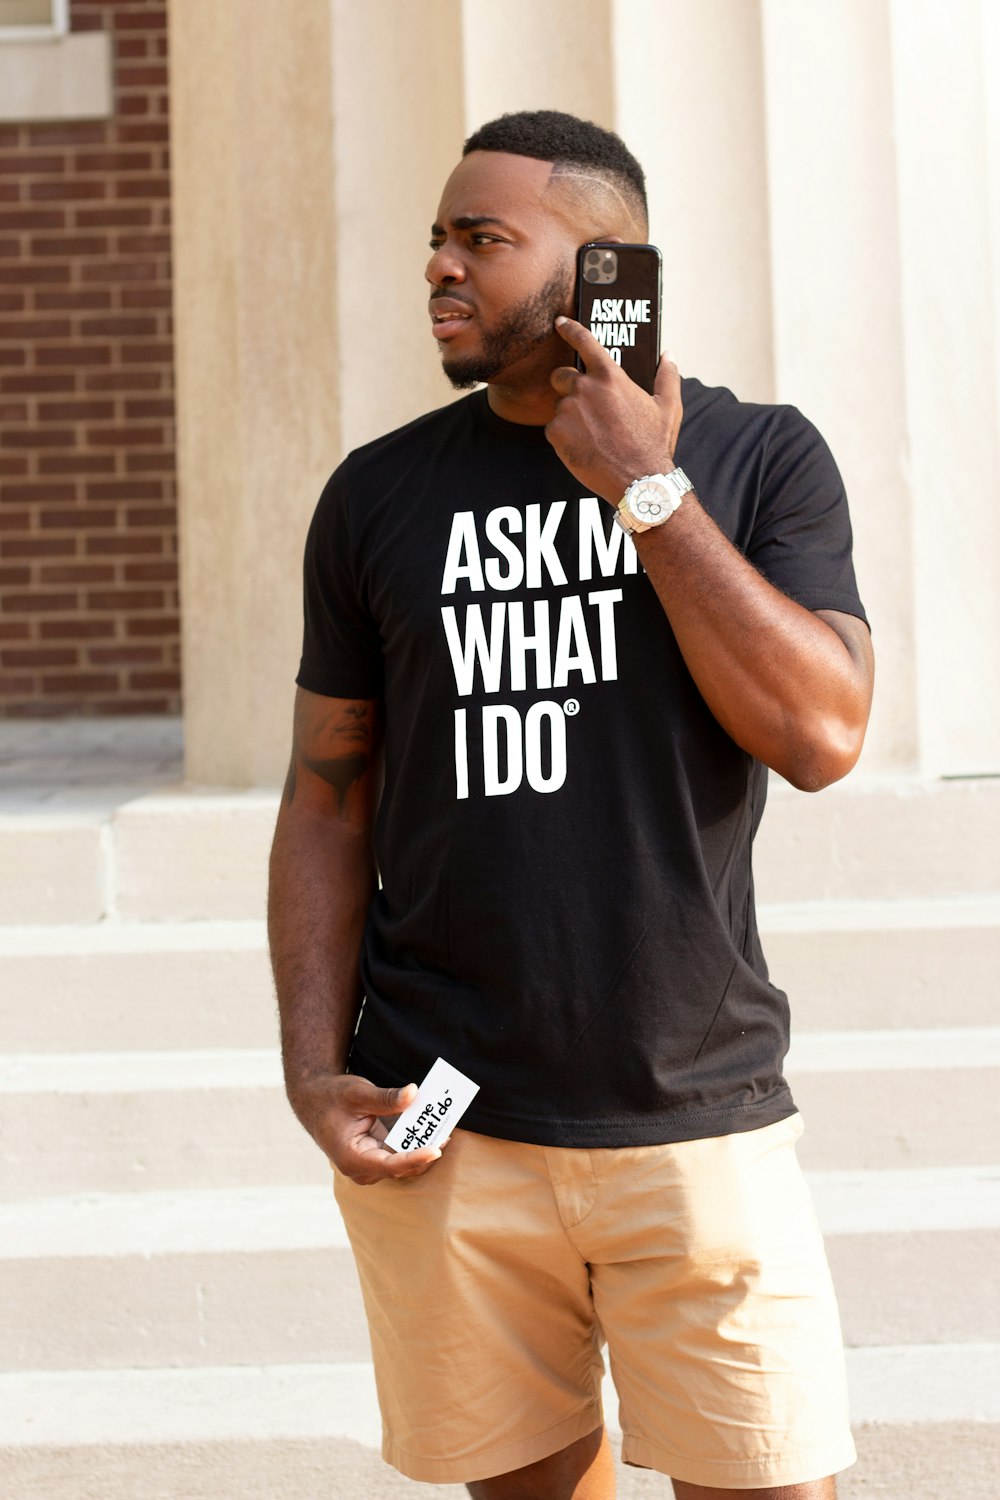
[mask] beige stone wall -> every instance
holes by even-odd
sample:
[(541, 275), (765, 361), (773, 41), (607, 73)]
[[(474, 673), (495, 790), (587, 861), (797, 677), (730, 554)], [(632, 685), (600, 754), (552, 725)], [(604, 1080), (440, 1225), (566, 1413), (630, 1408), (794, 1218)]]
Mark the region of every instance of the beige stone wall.
[(665, 251), (665, 335), (684, 369), (754, 400), (793, 401), (827, 436), (847, 479), (855, 520), (858, 571), (880, 652), (877, 705), (862, 767), (873, 773), (977, 774), (1000, 771), (1000, 507), (997, 503), (1000, 213), (1000, 20), (988, 0), (643, 0), (420, 0), (300, 0), (294, 15), (263, 0), (171, 0), (179, 403), (188, 771), (193, 780), (235, 785), (275, 783), (284, 772), (299, 629), (299, 562), (305, 525), (323, 481), (346, 450), (449, 398), (427, 331), (422, 273), (437, 194), (468, 130), (505, 108), (564, 107), (619, 129), (648, 169), (653, 237)]

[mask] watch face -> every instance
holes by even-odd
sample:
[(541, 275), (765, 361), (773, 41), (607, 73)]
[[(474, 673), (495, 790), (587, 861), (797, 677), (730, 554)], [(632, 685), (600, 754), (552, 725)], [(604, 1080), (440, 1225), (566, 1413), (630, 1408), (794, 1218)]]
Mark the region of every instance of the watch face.
[(635, 486), (629, 493), (628, 508), (637, 519), (649, 525), (657, 525), (670, 514), (672, 507), (668, 493), (661, 485), (650, 483), (643, 483)]

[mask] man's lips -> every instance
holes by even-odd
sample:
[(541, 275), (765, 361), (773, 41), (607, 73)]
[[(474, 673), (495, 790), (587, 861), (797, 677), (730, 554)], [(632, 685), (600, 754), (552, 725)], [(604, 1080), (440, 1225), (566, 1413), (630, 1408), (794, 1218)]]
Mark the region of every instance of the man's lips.
[(436, 297), (429, 304), (429, 310), (432, 323), (432, 333), (438, 340), (447, 340), (459, 332), (473, 316), (472, 306), (460, 299), (445, 297)]

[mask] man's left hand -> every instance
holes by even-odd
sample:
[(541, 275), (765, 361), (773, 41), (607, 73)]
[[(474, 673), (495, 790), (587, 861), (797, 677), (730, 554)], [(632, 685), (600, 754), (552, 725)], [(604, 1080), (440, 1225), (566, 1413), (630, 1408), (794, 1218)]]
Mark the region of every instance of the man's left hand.
[(590, 492), (617, 506), (628, 485), (635, 479), (673, 467), (673, 456), (683, 415), (679, 372), (669, 355), (661, 355), (652, 396), (631, 380), (588, 329), (570, 318), (556, 319), (556, 331), (582, 359), (586, 370), (560, 366), (551, 374), (551, 383), (558, 397), (556, 413), (544, 431), (562, 462)]

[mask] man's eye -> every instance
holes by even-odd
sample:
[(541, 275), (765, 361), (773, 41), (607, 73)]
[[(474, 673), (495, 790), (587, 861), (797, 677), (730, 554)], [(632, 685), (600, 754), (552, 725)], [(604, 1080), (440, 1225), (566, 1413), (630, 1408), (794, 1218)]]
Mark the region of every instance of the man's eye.
[(498, 237), (484, 232), (474, 233), (471, 237), (472, 244), (488, 244), (498, 242)]
[(431, 239), (429, 242), (429, 246), (433, 252), (438, 249), (441, 248), (444, 242), (441, 240)]

